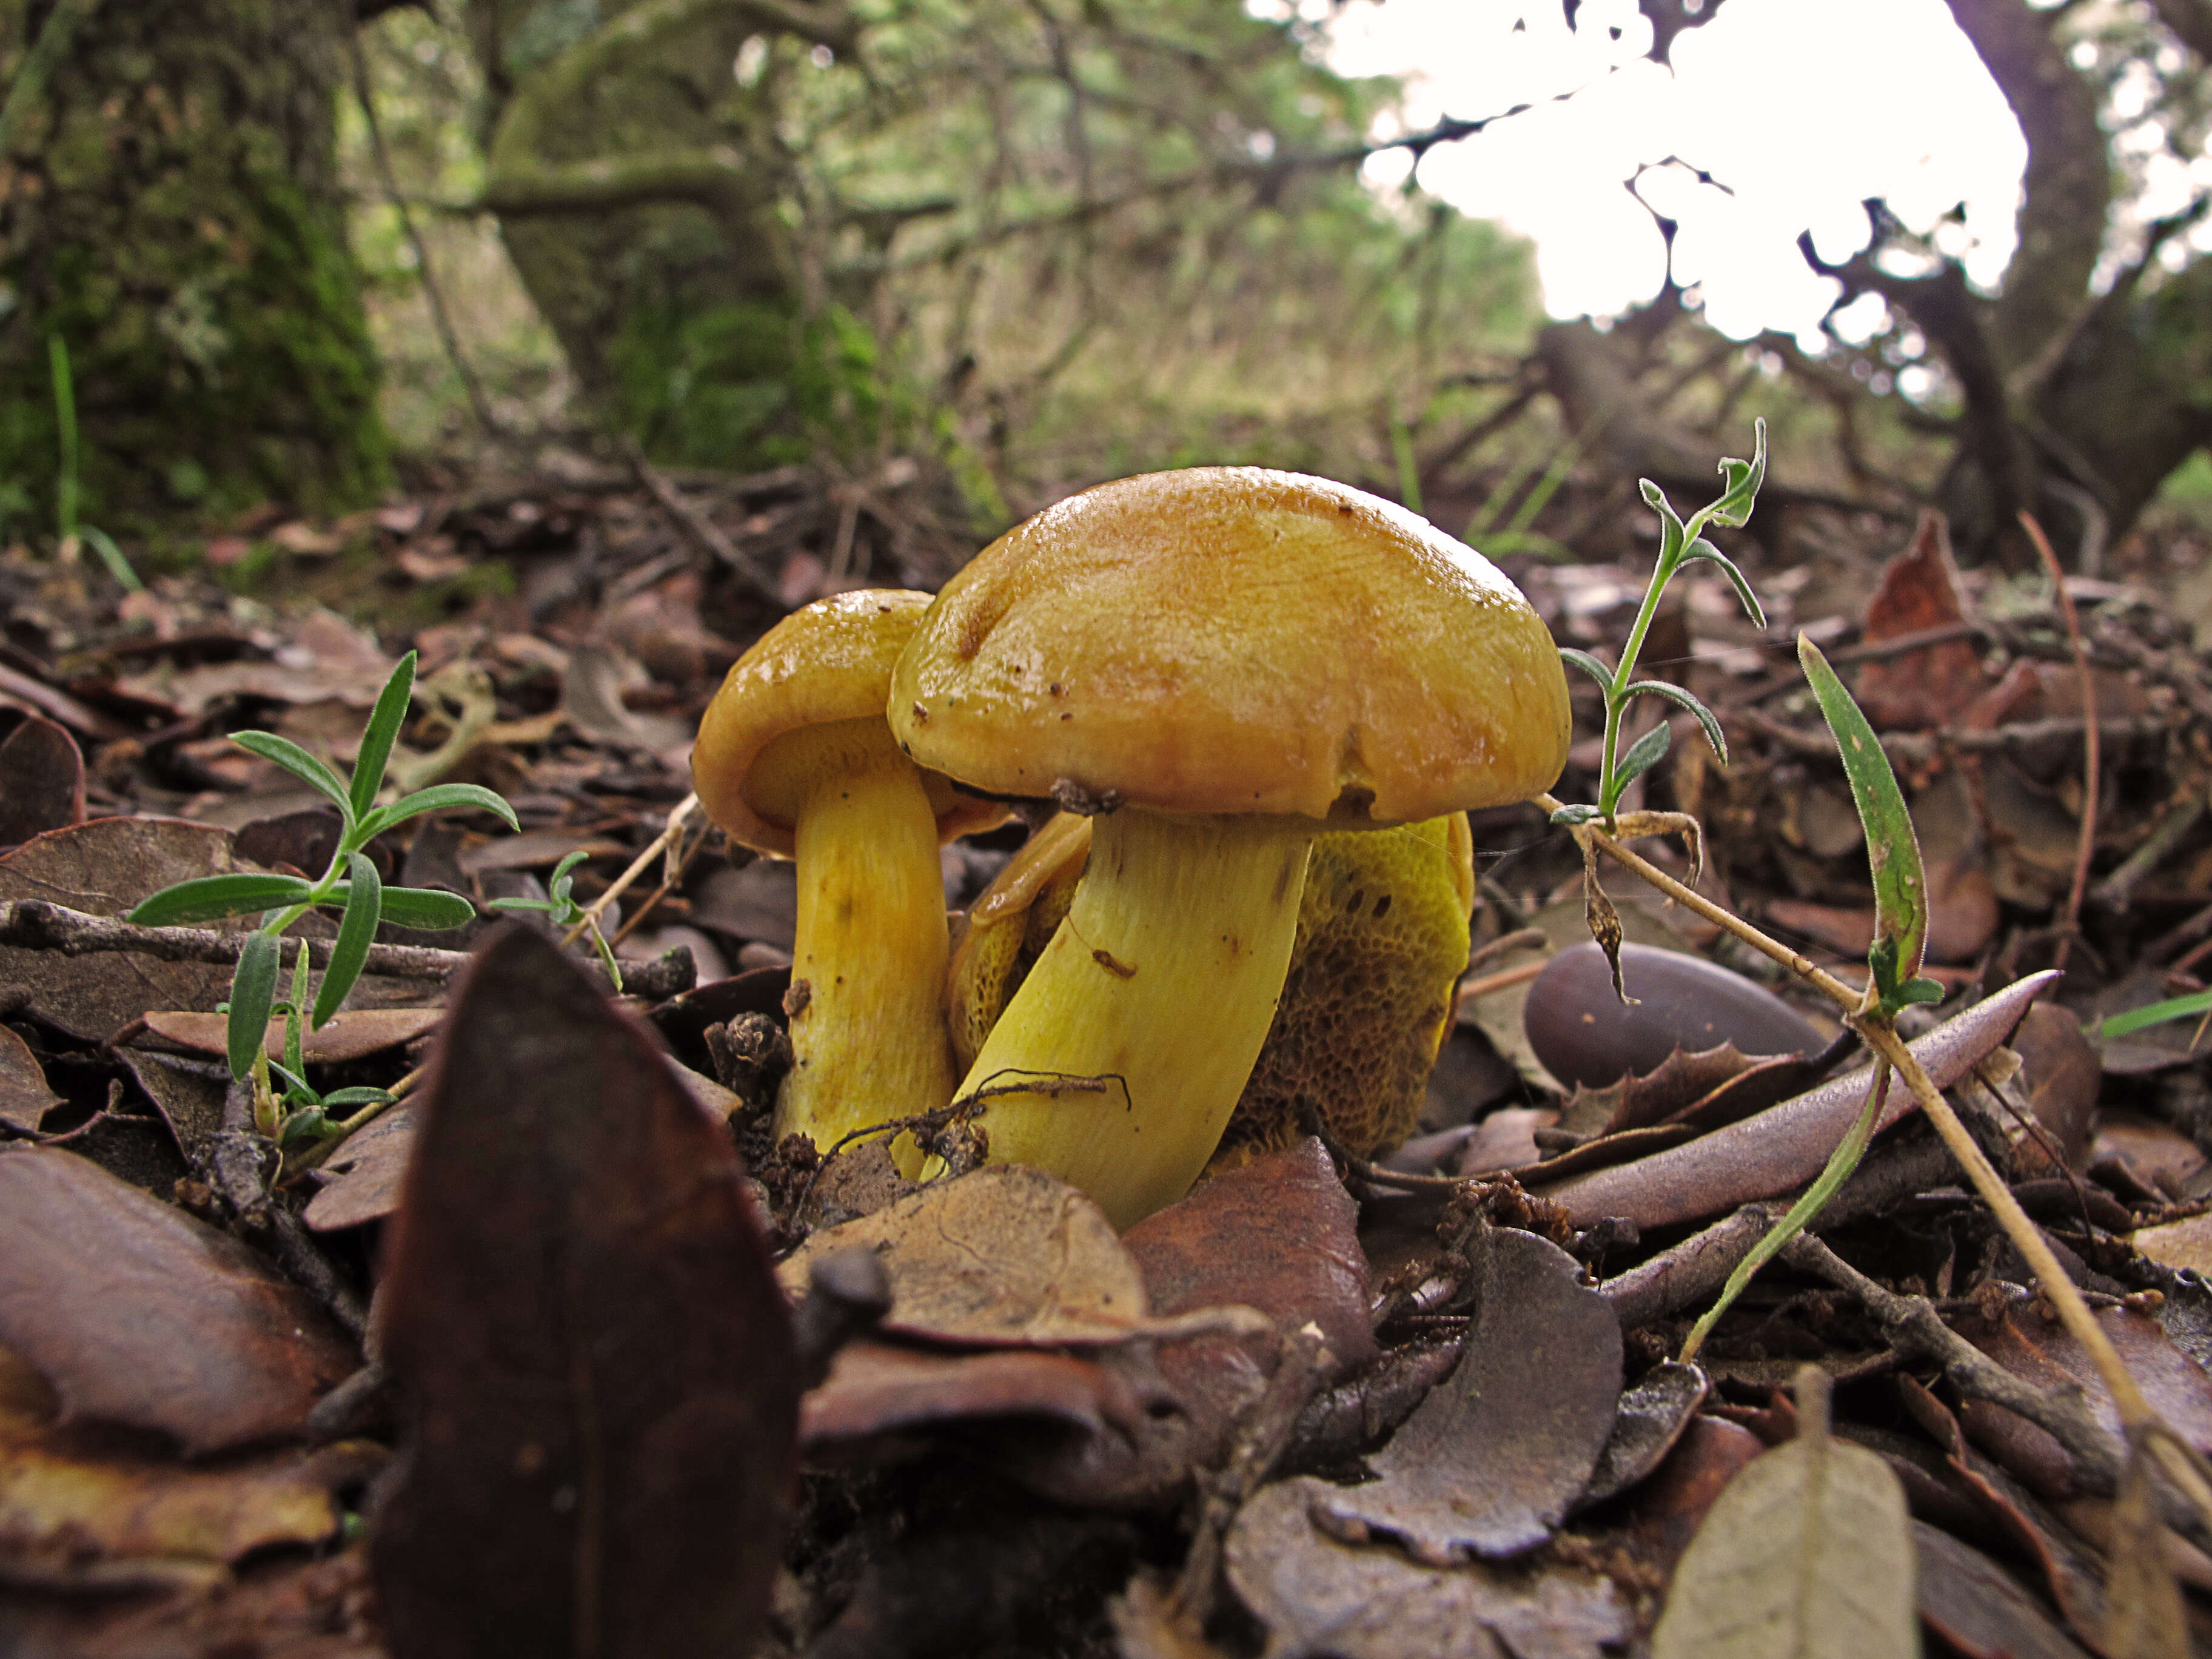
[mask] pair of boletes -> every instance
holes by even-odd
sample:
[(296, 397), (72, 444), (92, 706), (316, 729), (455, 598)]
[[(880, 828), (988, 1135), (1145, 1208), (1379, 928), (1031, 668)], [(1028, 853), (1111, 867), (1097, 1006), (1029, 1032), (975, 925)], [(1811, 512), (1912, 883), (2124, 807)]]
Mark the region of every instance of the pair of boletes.
[[(1201, 468), (1125, 479), (1073, 495), (988, 546), (937, 594), (869, 590), (829, 598), (786, 618), (736, 663), (703, 720), (692, 766), (701, 802), (736, 842), (798, 862), (792, 1070), (779, 1101), (777, 1127), (829, 1148), (852, 1133), (975, 1099), (991, 1159), (1039, 1167), (1089, 1194), (1121, 1228), (1181, 1196), (1209, 1164), (1284, 1144), (1297, 1132), (1301, 1095), (1347, 1149), (1370, 1155), (1409, 1132), (1466, 957), (1473, 887), (1466, 811), (1528, 799), (1557, 781), (1570, 740), (1567, 687), (1550, 634), (1516, 586), (1481, 556), (1405, 509), (1333, 482), (1256, 468)], [(951, 975), (939, 851), (942, 841), (996, 826), (1024, 799), (1076, 808), (1032, 838), (972, 911)], [(892, 1149), (910, 1176), (928, 1171), (907, 1139)]]

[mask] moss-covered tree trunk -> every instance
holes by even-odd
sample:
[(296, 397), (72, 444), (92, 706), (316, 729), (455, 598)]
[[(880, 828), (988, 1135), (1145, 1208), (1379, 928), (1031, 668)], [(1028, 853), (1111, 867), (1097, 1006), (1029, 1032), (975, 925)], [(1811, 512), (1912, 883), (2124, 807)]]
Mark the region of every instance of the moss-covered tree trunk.
[(336, 113), (355, 10), (343, 0), (0, 0), (0, 70), (12, 86), (55, 11), (83, 13), (42, 85), (21, 85), (0, 168), (0, 481), (50, 502), (57, 447), (48, 340), (59, 334), (72, 360), (86, 509), (113, 519), (224, 509), (268, 498), (316, 511), (359, 502), (385, 479), (386, 450), (356, 270), (348, 251), (335, 163)]
[(806, 267), (794, 228), (804, 185), (776, 126), (786, 82), (805, 71), (807, 52), (849, 51), (854, 26), (833, 0), (471, 0), (466, 16), (489, 92), (487, 204), (499, 213), (504, 239), (526, 289), (559, 339), (585, 392), (605, 417), (664, 461), (743, 468), (799, 457), (826, 420), (851, 415), (854, 388), (865, 386), (873, 346)]

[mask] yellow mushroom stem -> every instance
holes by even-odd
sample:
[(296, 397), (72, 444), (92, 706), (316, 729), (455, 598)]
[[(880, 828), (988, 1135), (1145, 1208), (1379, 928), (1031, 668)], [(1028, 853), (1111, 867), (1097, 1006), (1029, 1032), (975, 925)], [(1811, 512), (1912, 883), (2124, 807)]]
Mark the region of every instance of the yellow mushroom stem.
[(764, 752), (755, 775), (769, 775), (768, 792), (797, 794), (794, 831), (798, 892), (790, 1030), (795, 1062), (779, 1097), (776, 1133), (803, 1133), (823, 1151), (855, 1130), (936, 1109), (951, 1098), (952, 1062), (939, 997), (948, 949), (936, 816), (919, 769), (899, 751), (881, 719), (809, 727), (779, 738)]
[[(982, 1120), (992, 1160), (1034, 1165), (1085, 1191), (1121, 1229), (1182, 1196), (1211, 1158), (1270, 1027), (1295, 940), (1307, 859), (1319, 823), (1283, 818), (1161, 815), (1127, 808), (1097, 820), (1088, 868), (1068, 914), (984, 1043), (956, 1098), (986, 1091)], [(997, 1091), (1040, 1078), (1103, 1080), (1101, 1091)]]

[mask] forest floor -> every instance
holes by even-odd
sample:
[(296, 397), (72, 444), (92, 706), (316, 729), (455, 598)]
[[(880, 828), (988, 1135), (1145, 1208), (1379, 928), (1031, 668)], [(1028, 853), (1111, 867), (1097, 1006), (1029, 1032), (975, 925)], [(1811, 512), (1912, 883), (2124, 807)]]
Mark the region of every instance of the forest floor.
[[(1476, 813), (1474, 955), (1413, 1141), (1378, 1170), (1308, 1140), (1205, 1184), (1122, 1239), (1057, 1184), (986, 1170), (915, 1193), (878, 1151), (814, 1166), (769, 1141), (797, 903), (792, 866), (750, 856), (688, 811), (690, 739), (728, 665), (783, 613), (848, 586), (938, 585), (966, 555), (911, 467), (830, 482), (800, 468), (744, 479), (579, 464), (554, 474), (422, 490), (335, 525), (252, 519), (209, 545), (210, 569), (119, 596), (97, 568), (0, 554), (0, 1644), (20, 1655), (373, 1655), (510, 1650), (719, 1652), (763, 1620), (763, 1652), (838, 1655), (1590, 1655), (1642, 1649), (1679, 1592), (1678, 1653), (1714, 1620), (1832, 1595), (1856, 1618), (1966, 1654), (2181, 1653), (2212, 1638), (2212, 1516), (2146, 1473), (2144, 1443), (1995, 1218), (1902, 1099), (1856, 1177), (1680, 1365), (1688, 1327), (1860, 1109), (1834, 1009), (1788, 974), (1617, 872), (1633, 1012), (1586, 961), (1581, 855), (1530, 805)], [(2212, 980), (2212, 682), (2193, 634), (2212, 596), (2162, 582), (2163, 550), (2099, 577), (2027, 574), (1954, 571), (1933, 525), (1802, 518), (1757, 568), (1764, 632), (1717, 578), (1677, 583), (1642, 659), (1717, 710), (1731, 748), (1723, 766), (1679, 713), (1670, 757), (1626, 802), (1694, 813), (1707, 838), (1698, 890), (1840, 974), (1860, 973), (1875, 926), (1864, 839), (1833, 744), (1790, 653), (1802, 630), (1850, 678), (1911, 800), (1933, 900), (1928, 968), (1948, 997), (1904, 1027), (2054, 1249), (2178, 1443), (2212, 1455), (2212, 1091), (2191, 1018), (2105, 1038), (2098, 1023)], [(458, 933), (391, 929), (347, 1007), (304, 1048), (313, 1085), (392, 1091), (396, 1103), (269, 1143), (225, 1066), (223, 951), (171, 961), (86, 931), (175, 881), (244, 869), (319, 873), (341, 828), (320, 794), (228, 735), (266, 729), (345, 769), (400, 653), (418, 673), (392, 779), (495, 788), (521, 824), (449, 811), (369, 843), (384, 883), (537, 902), (558, 866), (600, 921), (631, 974), (620, 1018), (533, 933), (486, 915)], [(1612, 653), (1644, 591), (1638, 513), (1597, 538), (1620, 562), (1511, 566), (1560, 643)], [(1042, 818), (1034, 812), (944, 851), (947, 908), (970, 906)], [(1795, 1445), (1880, 1518), (1821, 1534)], [(1581, 682), (1565, 800), (1591, 798), (1599, 707)], [(744, 1154), (764, 1238), (706, 1176)], [(890, 1310), (834, 1251), (857, 1240), (889, 1267)], [(441, 1402), (415, 1431), (383, 1359)], [(493, 939), (447, 1018), (449, 956)], [(416, 1138), (452, 1118), (439, 1170), (406, 1174)]]

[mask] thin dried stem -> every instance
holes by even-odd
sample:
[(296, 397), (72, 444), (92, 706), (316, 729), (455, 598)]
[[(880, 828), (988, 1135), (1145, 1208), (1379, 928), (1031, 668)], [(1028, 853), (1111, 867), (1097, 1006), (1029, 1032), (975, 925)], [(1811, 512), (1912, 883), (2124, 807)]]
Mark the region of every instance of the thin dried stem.
[(684, 823), (701, 803), (695, 792), (689, 794), (671, 812), (661, 832), (605, 890), (584, 908), (582, 915), (563, 936), (563, 944), (574, 944), (587, 928), (596, 927), (600, 915), (644, 874), (654, 860), (680, 835)]
[(2083, 726), (2083, 797), (2078, 845), (2063, 927), (2052, 965), (2063, 969), (2079, 930), (2080, 915), (2087, 888), (2094, 849), (2100, 792), (2100, 733), (2094, 679), (2083, 642), (2076, 609), (2065, 585), (2064, 574), (2050, 542), (2034, 516), (2023, 508), (2018, 518), (2052, 580), (2057, 607), (2063, 623), (2079, 684)]

